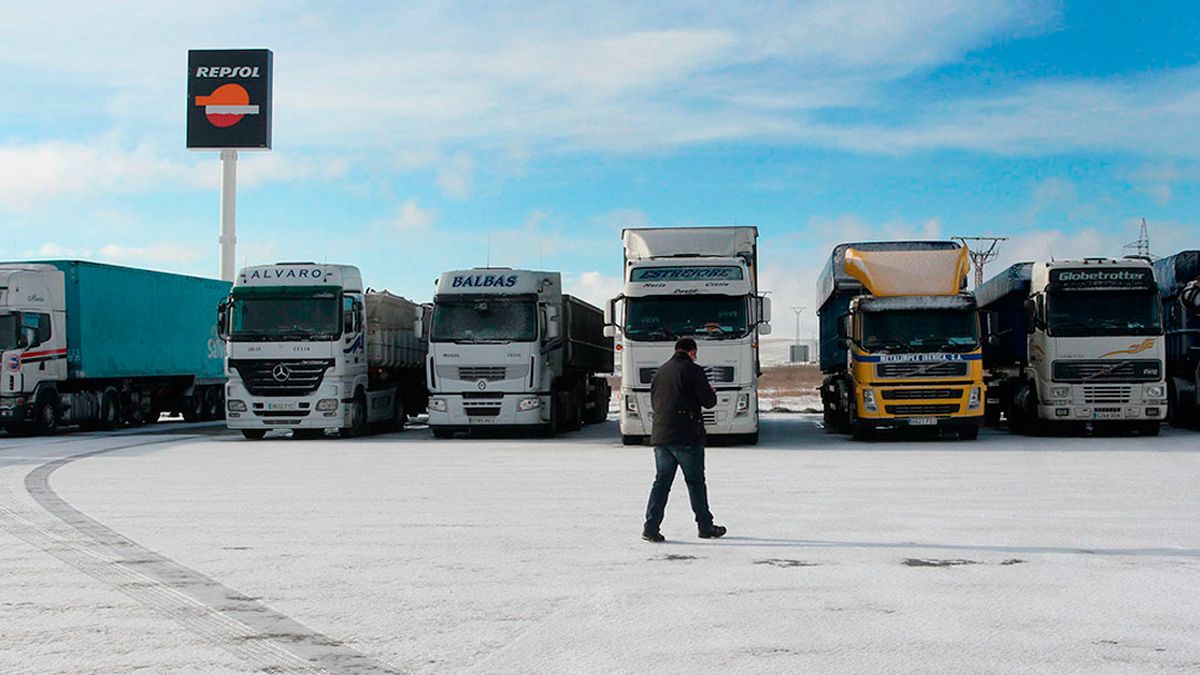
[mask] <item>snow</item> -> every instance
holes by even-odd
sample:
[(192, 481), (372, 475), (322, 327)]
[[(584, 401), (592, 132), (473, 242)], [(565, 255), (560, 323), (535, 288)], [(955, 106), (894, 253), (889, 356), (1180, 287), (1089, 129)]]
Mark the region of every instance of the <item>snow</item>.
[[(72, 434), (45, 439), (0, 438), (0, 672), (51, 673), (194, 672), (250, 673), (278, 662), (278, 672), (296, 672), (300, 647), (357, 653), (370, 665), (408, 672), (737, 672), (1179, 672), (1200, 668), (1200, 510), (1200, 456), (1195, 434), (1166, 430), (1161, 438), (1020, 438), (986, 430), (977, 443), (909, 438), (864, 444), (823, 433), (814, 415), (767, 415), (760, 446), (709, 448), (708, 474), (713, 512), (731, 533), (721, 541), (696, 539), (682, 479), (678, 479), (663, 528), (667, 544), (647, 544), (637, 536), (654, 467), (650, 448), (621, 446), (614, 421), (557, 439), (433, 439), (425, 429), (355, 440), (249, 442), (211, 426), (168, 423), (134, 434)], [(204, 604), (215, 583), (326, 641), (270, 634), (253, 615), (230, 620), (225, 601)], [(52, 460), (136, 443), (140, 445), (48, 466)], [(129, 545), (144, 547), (143, 560), (129, 559)]]

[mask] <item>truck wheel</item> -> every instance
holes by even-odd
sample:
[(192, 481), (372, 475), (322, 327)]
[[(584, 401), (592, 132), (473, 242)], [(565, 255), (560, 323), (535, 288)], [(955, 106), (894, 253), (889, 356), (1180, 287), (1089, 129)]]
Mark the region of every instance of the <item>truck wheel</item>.
[(958, 430), (958, 437), (960, 440), (973, 441), (978, 438), (980, 431), (980, 426), (971, 426), (969, 427), (965, 427)]
[(53, 434), (59, 429), (60, 418), (59, 401), (56, 394), (46, 394), (40, 398), (35, 410), (36, 417), (33, 423), (33, 429), (36, 434), (43, 435)]
[(875, 436), (875, 428), (864, 425), (854, 425), (851, 430), (852, 440), (863, 442), (874, 440)]
[(202, 420), (203, 408), (203, 402), (200, 390), (198, 388), (193, 390), (193, 394), (184, 399), (181, 413), (185, 422), (196, 422)]
[(564, 399), (567, 406), (566, 431), (577, 431), (583, 428), (584, 424), (583, 413), (583, 399), (574, 391), (564, 393)]
[(753, 446), (758, 444), (759, 440), (759, 431), (743, 434), (739, 440), (740, 444)]
[(392, 423), (392, 430), (396, 432), (404, 432), (407, 422), (407, 413), (403, 397), (397, 394), (396, 403), (396, 411)]
[(115, 390), (109, 389), (100, 394), (97, 413), (96, 417), (80, 424), (81, 429), (89, 431), (107, 431), (112, 429), (116, 426), (120, 415), (118, 398)]
[(1159, 421), (1147, 421), (1139, 424), (1136, 429), (1139, 435), (1145, 437), (1154, 437), (1160, 435), (1161, 425)]
[(453, 437), (454, 433), (451, 429), (437, 428), (435, 427), (431, 429), (434, 437), (438, 439), (448, 439)]
[(622, 443), (627, 446), (638, 445), (643, 445), (644, 443), (645, 437), (640, 435), (622, 435)]
[(264, 438), (267, 432), (266, 430), (258, 429), (243, 429), (241, 432), (244, 438), (248, 440), (260, 440)]
[(214, 386), (210, 386), (205, 388), (202, 399), (203, 407), (203, 419), (207, 421), (212, 420), (219, 420), (223, 418), (222, 393), (222, 388)]
[(359, 437), (365, 435), (367, 428), (367, 406), (365, 394), (360, 390), (355, 394), (351, 408), (351, 414), (349, 426), (341, 430), (343, 437)]
[(324, 438), (324, 429), (295, 429), (291, 431), (293, 439), (298, 440), (315, 440)]

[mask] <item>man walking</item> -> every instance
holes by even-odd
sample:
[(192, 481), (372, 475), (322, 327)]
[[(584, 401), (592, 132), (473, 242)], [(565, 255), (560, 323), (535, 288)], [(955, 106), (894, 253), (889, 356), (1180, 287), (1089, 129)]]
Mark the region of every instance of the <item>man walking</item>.
[(713, 524), (713, 516), (709, 510), (704, 472), (704, 444), (705, 436), (701, 408), (713, 408), (718, 400), (702, 367), (696, 364), (697, 345), (694, 339), (685, 337), (676, 342), (674, 355), (656, 371), (651, 384), (653, 419), (651, 440), (655, 448), (656, 476), (649, 498), (642, 538), (650, 542), (661, 542), (665, 540), (660, 530), (670, 489), (678, 467), (682, 468), (700, 538), (719, 538), (727, 532), (726, 527)]

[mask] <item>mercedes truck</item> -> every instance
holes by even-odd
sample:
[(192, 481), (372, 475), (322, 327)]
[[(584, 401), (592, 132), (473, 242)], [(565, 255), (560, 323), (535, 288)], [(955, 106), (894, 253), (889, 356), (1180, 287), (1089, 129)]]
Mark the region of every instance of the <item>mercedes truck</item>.
[(429, 391), (429, 425), (436, 438), (448, 438), (459, 432), (528, 432), (551, 435), (607, 420), (610, 390), (606, 375), (614, 369), (612, 342), (604, 334), (602, 310), (562, 291), (561, 273), (502, 268), (478, 268), (444, 272), (437, 281), (434, 302), (423, 314), (422, 326), (429, 325), (431, 346), (425, 369)]
[(1143, 435), (1156, 435), (1167, 412), (1167, 389), (1164, 377), (1164, 346), (1161, 307), (1152, 266), (1144, 259), (1087, 259), (1015, 264), (983, 284), (976, 292), (990, 336), (985, 348), (988, 394), (988, 422), (994, 424), (1006, 417), (1010, 431), (1029, 434), (1085, 428), (1136, 431)]
[(359, 436), (371, 430), (403, 430), (408, 416), (423, 413), (428, 395), (422, 370), (429, 343), (416, 329), (418, 305), (391, 293), (365, 289), (359, 269), (349, 265), (286, 262), (241, 269), (228, 297), (219, 304), (219, 323), (222, 336), (227, 340), (226, 424), (252, 440), (262, 439), (270, 430), (291, 430), (293, 438), (316, 438), (336, 429), (343, 436)]
[(610, 336), (618, 334), (621, 365), (620, 432), (625, 445), (642, 444), (651, 435), (652, 423), (650, 389), (655, 370), (673, 355), (675, 341), (685, 336), (697, 340), (699, 361), (717, 394), (717, 406), (702, 413), (708, 437), (754, 445), (759, 436), (758, 379), (760, 372), (759, 337), (770, 333), (770, 300), (758, 293), (757, 227), (630, 228), (623, 231), (624, 257), (623, 292), (608, 304), (606, 322)]
[(841, 244), (835, 247), (818, 280), (819, 360), (824, 377), (820, 389), (826, 431), (851, 434), (857, 441), (871, 438), (878, 430), (920, 428), (956, 432), (959, 439), (974, 440), (978, 436), (984, 413), (980, 330), (975, 297), (965, 290), (969, 265), (967, 248), (951, 241), (890, 241)]
[(0, 381), (0, 424), (11, 434), (49, 434), (68, 424), (98, 430), (157, 421), (162, 413), (177, 413), (192, 421), (221, 419), (223, 408), (223, 345), (218, 337), (212, 309), (229, 290), (228, 282), (83, 261), (64, 260), (0, 264), (0, 351), (4, 369)]
[(1200, 403), (1196, 394), (1200, 389), (1200, 250), (1189, 250), (1155, 261), (1154, 267), (1162, 305), (1165, 328), (1165, 360), (1168, 401), (1168, 418), (1172, 426), (1195, 429), (1200, 426)]

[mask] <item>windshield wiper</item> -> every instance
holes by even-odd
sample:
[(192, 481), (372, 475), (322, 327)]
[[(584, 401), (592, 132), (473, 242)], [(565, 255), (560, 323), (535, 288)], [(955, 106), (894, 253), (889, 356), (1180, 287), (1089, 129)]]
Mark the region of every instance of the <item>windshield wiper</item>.
[(900, 352), (913, 352), (912, 347), (897, 340), (881, 340), (870, 346), (863, 345), (870, 351), (876, 351), (885, 349)]

